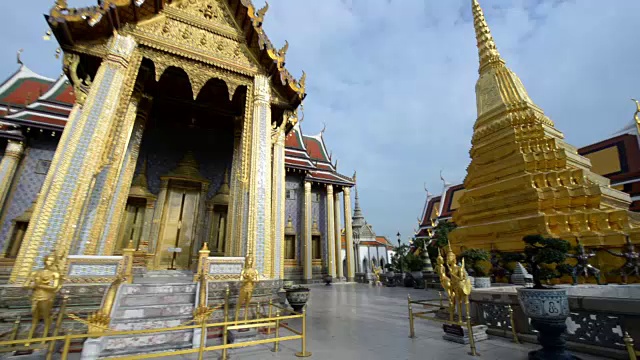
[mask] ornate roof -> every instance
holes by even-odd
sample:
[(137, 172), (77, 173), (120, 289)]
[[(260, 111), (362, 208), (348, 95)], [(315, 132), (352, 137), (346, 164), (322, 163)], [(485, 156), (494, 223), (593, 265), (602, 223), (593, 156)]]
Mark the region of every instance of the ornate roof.
[[(273, 84), (283, 90), (282, 95), (295, 108), (306, 97), (305, 80), (305, 72), (299, 79), (295, 79), (285, 67), (285, 57), (288, 46), (286, 42), (281, 49), (275, 48), (264, 31), (262, 26), (269, 4), (258, 10), (250, 0), (103, 0), (96, 6), (81, 8), (69, 8), (66, 0), (57, 0), (46, 17), (61, 47), (66, 50), (73, 48), (75, 44), (94, 44), (110, 37), (114, 30), (122, 31), (145, 23), (161, 15), (177, 18), (193, 27), (218, 34), (225, 39), (240, 40), (246, 44), (255, 59), (272, 78)], [(204, 58), (197, 50), (198, 54), (194, 59)], [(99, 52), (99, 50), (89, 49), (87, 51)], [(171, 32), (170, 26), (165, 32)]]
[(0, 85), (0, 117), (2, 121), (0, 125), (0, 137), (19, 139), (23, 138), (23, 132), (28, 132), (33, 128), (45, 130), (61, 131), (65, 125), (75, 100), (72, 87), (63, 75), (56, 79), (47, 78), (32, 71), (19, 60), (19, 69)]
[(333, 184), (351, 187), (355, 184), (352, 179), (337, 172), (337, 161), (333, 165), (331, 156), (327, 151), (323, 136), (323, 131), (319, 134), (311, 136), (303, 134), (300, 123), (297, 123), (286, 136), (285, 143), (285, 165), (289, 171), (293, 171), (298, 170), (306, 172), (307, 179), (321, 183)]

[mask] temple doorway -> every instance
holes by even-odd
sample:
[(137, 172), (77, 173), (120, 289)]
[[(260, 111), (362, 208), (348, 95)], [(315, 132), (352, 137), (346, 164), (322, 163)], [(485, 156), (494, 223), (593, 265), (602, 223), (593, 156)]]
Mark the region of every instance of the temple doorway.
[(218, 79), (210, 79), (199, 89), (193, 87), (185, 71), (177, 67), (168, 67), (148, 92), (153, 100), (143, 135), (136, 170), (137, 174), (145, 173), (147, 191), (155, 196), (152, 213), (145, 218), (145, 225), (150, 228), (139, 242), (146, 244), (146, 250), (153, 259), (147, 268), (158, 270), (192, 270), (197, 260), (197, 254), (204, 243), (208, 243), (213, 255), (224, 255), (224, 245), (228, 240), (227, 206), (231, 196), (229, 187), (234, 148), (241, 132), (245, 107), (246, 87), (240, 86), (231, 94), (225, 82)]

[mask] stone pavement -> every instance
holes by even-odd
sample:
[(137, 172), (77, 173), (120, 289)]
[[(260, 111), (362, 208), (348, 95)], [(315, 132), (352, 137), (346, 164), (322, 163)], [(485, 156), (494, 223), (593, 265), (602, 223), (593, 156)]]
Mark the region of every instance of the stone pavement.
[[(361, 284), (337, 284), (330, 287), (320, 286), (312, 286), (311, 297), (308, 308), (308, 329), (311, 342), (307, 349), (314, 354), (307, 359), (344, 359), (351, 360), (364, 359), (368, 360), (387, 359), (455, 360), (474, 359), (468, 355), (470, 350), (469, 346), (454, 343), (443, 340), (441, 324), (416, 319), (415, 328), (417, 338), (409, 339), (408, 313), (406, 297), (409, 293), (415, 300), (438, 297), (437, 292), (398, 287), (394, 288), (380, 287), (376, 288)], [(477, 359), (527, 359), (527, 352), (540, 347), (533, 344), (516, 344), (504, 338), (490, 337), (490, 339), (476, 344), (481, 357)], [(281, 344), (279, 354), (268, 351), (273, 345), (266, 345), (243, 349), (229, 359), (255, 360), (262, 359), (299, 359), (293, 354), (300, 350), (300, 341), (289, 341)], [(577, 353), (584, 360), (593, 360), (602, 358)], [(217, 353), (211, 352), (204, 356), (208, 359), (218, 359)], [(174, 356), (170, 359), (193, 359), (193, 356)], [(300, 322), (293, 322), (293, 327), (299, 330)], [(282, 331), (281, 336), (285, 335), (286, 331)]]

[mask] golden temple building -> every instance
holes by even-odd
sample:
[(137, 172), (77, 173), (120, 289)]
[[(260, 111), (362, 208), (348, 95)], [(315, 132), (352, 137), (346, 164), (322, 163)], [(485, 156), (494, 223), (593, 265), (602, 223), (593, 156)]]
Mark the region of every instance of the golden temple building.
[(574, 246), (578, 238), (587, 247), (620, 248), (628, 237), (634, 243), (640, 242), (640, 217), (629, 209), (635, 210), (629, 193), (635, 194), (638, 166), (638, 135), (636, 126), (632, 135), (627, 132), (610, 141), (579, 149), (565, 142), (564, 136), (530, 97), (518, 76), (509, 69), (499, 53), (480, 6), (476, 0), (472, 0), (473, 14), (479, 57), (479, 77), (476, 86), (477, 119), (475, 123), (470, 154), (471, 160), (464, 183), (455, 185), (445, 182), (441, 195), (435, 196), (427, 192), (427, 199), (416, 230), (416, 237), (430, 237), (432, 227), (439, 221), (452, 221), (458, 226), (449, 236), (453, 250), (458, 253), (466, 248), (479, 248), (503, 251), (522, 251), (524, 244), (521, 239), (528, 234), (538, 234), (569, 240)]
[[(56, 1), (46, 18), (62, 50), (65, 76), (52, 80), (32, 72), (23, 64), (0, 88), (0, 138), (6, 148), (0, 163), (0, 187), (2, 255), (0, 259), (0, 277), (12, 284), (21, 282), (33, 270), (43, 267), (44, 257), (52, 253), (67, 259), (67, 275), (82, 277), (82, 282), (105, 281), (108, 261), (133, 245), (135, 252), (134, 271), (194, 270), (202, 244), (207, 244), (213, 256), (238, 258), (253, 253), (261, 280), (321, 281), (323, 275), (348, 279), (355, 278), (351, 234), (347, 236), (346, 270), (342, 266), (340, 234), (341, 222), (351, 228), (350, 188), (356, 183), (338, 172), (321, 135), (302, 135), (300, 106), (305, 96), (305, 74), (296, 80), (284, 67), (288, 44), (277, 50), (261, 28), (268, 6), (257, 10), (249, 0), (104, 1), (96, 7), (69, 9), (65, 1)], [(344, 220), (340, 218), (340, 194), (343, 194)], [(73, 270), (70, 265), (83, 261), (87, 263)]]

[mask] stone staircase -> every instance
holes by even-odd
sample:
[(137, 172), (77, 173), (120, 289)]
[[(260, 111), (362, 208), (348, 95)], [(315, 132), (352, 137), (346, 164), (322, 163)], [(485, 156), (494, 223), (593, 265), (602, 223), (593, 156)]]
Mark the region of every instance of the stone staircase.
[[(192, 272), (169, 271), (148, 272), (141, 277), (134, 279), (133, 284), (123, 284), (118, 293), (111, 318), (111, 329), (116, 330), (135, 330), (172, 327), (178, 326), (193, 319), (193, 313), (196, 301), (196, 285), (193, 281), (193, 276)], [(114, 336), (106, 337), (100, 354), (100, 358), (132, 354), (145, 353), (175, 349), (189, 348), (192, 346), (193, 330), (182, 330), (178, 331), (122, 336)]]

